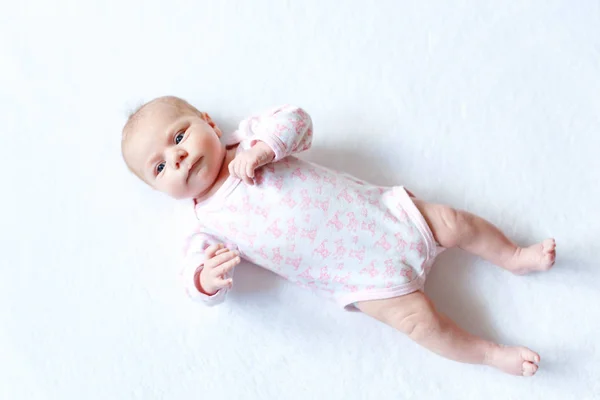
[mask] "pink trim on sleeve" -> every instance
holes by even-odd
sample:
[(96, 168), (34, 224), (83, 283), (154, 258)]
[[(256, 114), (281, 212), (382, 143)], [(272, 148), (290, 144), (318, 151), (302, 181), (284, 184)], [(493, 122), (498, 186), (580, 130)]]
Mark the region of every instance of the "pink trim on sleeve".
[(269, 133), (267, 133), (262, 135), (258, 138), (254, 140), (252, 144), (260, 140), (266, 144), (272, 149), (275, 154), (273, 161), (278, 161), (287, 156), (286, 147), (284, 143), (276, 135)]

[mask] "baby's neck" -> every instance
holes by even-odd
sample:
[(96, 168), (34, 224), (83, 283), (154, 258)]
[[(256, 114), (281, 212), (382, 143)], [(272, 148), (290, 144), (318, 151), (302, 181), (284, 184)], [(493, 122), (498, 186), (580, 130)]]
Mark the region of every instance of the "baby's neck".
[(217, 177), (214, 182), (210, 189), (194, 199), (196, 202), (205, 201), (218, 191), (219, 187), (220, 188), (230, 175), (228, 167), (230, 162), (235, 158), (236, 151), (237, 149), (237, 145), (226, 148), (224, 159)]

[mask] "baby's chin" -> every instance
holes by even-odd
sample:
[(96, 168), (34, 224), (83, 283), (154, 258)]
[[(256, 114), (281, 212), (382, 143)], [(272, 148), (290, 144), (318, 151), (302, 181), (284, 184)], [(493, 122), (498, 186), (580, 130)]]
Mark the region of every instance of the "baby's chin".
[(210, 191), (213, 186), (212, 185), (208, 186), (204, 183), (204, 180), (197, 176), (191, 176), (186, 182), (179, 186), (174, 186), (159, 188), (155, 188), (175, 200), (192, 200), (200, 198)]
[(192, 200), (199, 196), (195, 195), (195, 192), (186, 188), (186, 190), (175, 191), (163, 190), (157, 189), (158, 191), (172, 199), (177, 200), (183, 201), (188, 200)]
[(170, 197), (176, 200), (181, 201), (191, 201), (198, 197), (197, 195), (189, 194), (184, 194), (186, 195), (182, 195), (174, 196), (170, 195)]

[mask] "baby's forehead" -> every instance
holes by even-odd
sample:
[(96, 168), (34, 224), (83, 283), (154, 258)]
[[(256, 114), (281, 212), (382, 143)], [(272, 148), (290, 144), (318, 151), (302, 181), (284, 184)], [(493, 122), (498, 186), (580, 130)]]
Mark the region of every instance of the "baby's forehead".
[(178, 121), (194, 114), (192, 111), (179, 105), (162, 102), (161, 103), (149, 104), (146, 109), (141, 109), (139, 115), (136, 116), (136, 120), (130, 128), (130, 137), (143, 136), (149, 136), (164, 135), (169, 127)]
[(138, 108), (129, 118), (124, 128), (125, 134), (136, 130), (138, 126), (149, 122), (155, 124), (161, 121), (169, 120), (177, 118), (185, 114), (201, 114), (195, 108), (186, 101), (175, 96), (163, 96), (150, 101)]

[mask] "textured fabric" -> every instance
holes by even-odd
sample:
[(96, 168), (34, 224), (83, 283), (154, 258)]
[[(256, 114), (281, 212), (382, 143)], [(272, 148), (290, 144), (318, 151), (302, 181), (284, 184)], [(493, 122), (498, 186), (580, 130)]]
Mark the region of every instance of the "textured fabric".
[(438, 252), (431, 232), (403, 187), (377, 187), (342, 173), (336, 172), (289, 155), (310, 148), (312, 132), (310, 117), (301, 108), (286, 106), (243, 121), (235, 136), (242, 139), (238, 152), (260, 140), (272, 146), (276, 155), (274, 162), (257, 171), (255, 185), (245, 185), (238, 179), (230, 176), (219, 190), (210, 198), (194, 206), (198, 223), (186, 246), (188, 255), (183, 275), (188, 293), (192, 298), (214, 305), (224, 300), (226, 288), (208, 297), (198, 291), (193, 283), (203, 261), (203, 250), (214, 243), (222, 242), (232, 249), (238, 249), (243, 258), (268, 269), (302, 286), (334, 299), (343, 307), (358, 301), (385, 298), (406, 294), (422, 288), (427, 270)]

